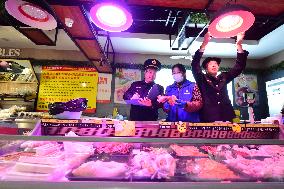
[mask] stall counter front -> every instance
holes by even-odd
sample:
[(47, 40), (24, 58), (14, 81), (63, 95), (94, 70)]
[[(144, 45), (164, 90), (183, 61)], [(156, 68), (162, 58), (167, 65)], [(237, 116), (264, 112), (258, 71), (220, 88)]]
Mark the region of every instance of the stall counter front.
[(265, 189), (270, 188), (277, 189), (284, 188), (284, 141), (273, 139), (257, 139), (253, 140), (243, 139), (200, 139), (172, 138), (150, 138), (128, 137), (102, 137), (88, 136), (80, 137), (72, 132), (65, 136), (27, 136), (5, 135), (1, 136), (0, 167), (1, 188), (46, 188), (126, 188), (226, 188), (235, 189), (248, 188)]
[(147, 138), (191, 138), (224, 139), (267, 139), (278, 138), (279, 132), (279, 125), (267, 124), (236, 124), (220, 122), (208, 123), (171, 122), (145, 121), (136, 122), (130, 121), (123, 121), (103, 119), (75, 119), (71, 120), (53, 119), (42, 119), (41, 124), (40, 131), (42, 135), (58, 136), (62, 136), (71, 131), (81, 136), (98, 136), (102, 137), (125, 136), (131, 136)]

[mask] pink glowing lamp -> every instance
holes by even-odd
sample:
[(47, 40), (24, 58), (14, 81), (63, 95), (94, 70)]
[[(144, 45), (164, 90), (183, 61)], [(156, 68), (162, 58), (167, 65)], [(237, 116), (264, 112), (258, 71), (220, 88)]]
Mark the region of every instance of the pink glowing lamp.
[(128, 10), (119, 4), (115, 4), (114, 2), (103, 2), (97, 4), (91, 8), (90, 13), (91, 18), (93, 23), (98, 27), (106, 31), (115, 32), (119, 32), (127, 30), (132, 24), (133, 22), (132, 16)]
[(229, 5), (217, 12), (213, 19), (212, 20), (208, 28), (208, 30), (213, 37), (218, 38), (227, 38), (232, 37), (237, 35), (238, 33), (247, 31), (253, 24), (255, 20), (255, 18), (253, 14), (249, 11), (249, 9), (243, 6), (239, 5)]

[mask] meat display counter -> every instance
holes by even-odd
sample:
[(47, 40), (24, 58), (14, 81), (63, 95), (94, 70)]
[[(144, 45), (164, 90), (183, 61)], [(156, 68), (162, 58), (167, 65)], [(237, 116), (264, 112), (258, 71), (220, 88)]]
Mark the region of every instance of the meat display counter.
[(0, 119), (0, 136), (1, 134), (18, 135), (24, 135), (32, 132), (32, 131), (35, 127), (40, 126), (40, 119), (19, 119), (16, 118), (12, 119)]
[(275, 139), (200, 139), (178, 138), (150, 138), (128, 137), (108, 137), (88, 136), (80, 137), (70, 131), (66, 136), (29, 136), (1, 135), (0, 142), (0, 184), (1, 188), (15, 189), (20, 188), (80, 188), (197, 188), (226, 188), (235, 189), (246, 188), (265, 189), (269, 188), (278, 189), (284, 189), (284, 141)]

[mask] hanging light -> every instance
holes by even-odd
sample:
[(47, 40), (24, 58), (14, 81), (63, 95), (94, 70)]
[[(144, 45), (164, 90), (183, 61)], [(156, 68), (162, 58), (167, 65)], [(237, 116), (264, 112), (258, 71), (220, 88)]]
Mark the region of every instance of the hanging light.
[(244, 6), (235, 4), (231, 5), (231, 4), (225, 6), (225, 7), (218, 11), (211, 21), (209, 25), (208, 30), (213, 37), (218, 38), (227, 38), (232, 37), (237, 35), (238, 33), (247, 31), (253, 24), (255, 20), (255, 16), (251, 13), (249, 9)]
[(126, 6), (121, 3), (117, 3), (117, 1), (101, 1), (91, 8), (90, 13), (91, 18), (93, 23), (98, 27), (106, 31), (115, 32), (119, 32), (127, 30), (127, 29), (132, 25), (133, 21), (131, 13), (127, 10)]
[(40, 29), (45, 30), (51, 30), (56, 28), (57, 27), (57, 23), (54, 17), (49, 13), (47, 11), (36, 5), (25, 1), (19, 0), (7, 0), (5, 3), (5, 8), (9, 14), (19, 21), (29, 26)]

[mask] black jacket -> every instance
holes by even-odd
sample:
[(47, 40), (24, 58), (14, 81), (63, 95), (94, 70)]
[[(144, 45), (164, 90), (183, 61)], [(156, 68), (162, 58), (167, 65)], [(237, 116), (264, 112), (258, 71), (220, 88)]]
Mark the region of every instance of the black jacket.
[(195, 54), (192, 63), (192, 72), (197, 84), (199, 87), (202, 95), (203, 101), (203, 106), (200, 112), (200, 116), (201, 122), (227, 121), (232, 121), (235, 116), (234, 111), (229, 98), (227, 88), (227, 84), (233, 80), (236, 77), (245, 69), (248, 52), (244, 50), (244, 53), (237, 53), (236, 65), (227, 72), (223, 72), (219, 75), (216, 78), (202, 72), (200, 65), (200, 61), (203, 53), (198, 50)]
[[(150, 107), (134, 105), (131, 105), (130, 116), (130, 120), (135, 121), (156, 121), (158, 118), (158, 109), (162, 107), (162, 104), (157, 103), (157, 97), (153, 99), (152, 100), (152, 106)], [(136, 81), (138, 82), (133, 82), (130, 87), (125, 93), (123, 97), (124, 100), (130, 100), (133, 95), (137, 92), (140, 96), (140, 98), (148, 97), (147, 96), (150, 90), (155, 83), (154, 82), (150, 83), (146, 83), (145, 81)], [(162, 86), (155, 84), (158, 86), (160, 94), (158, 95), (163, 95), (164, 90)]]

